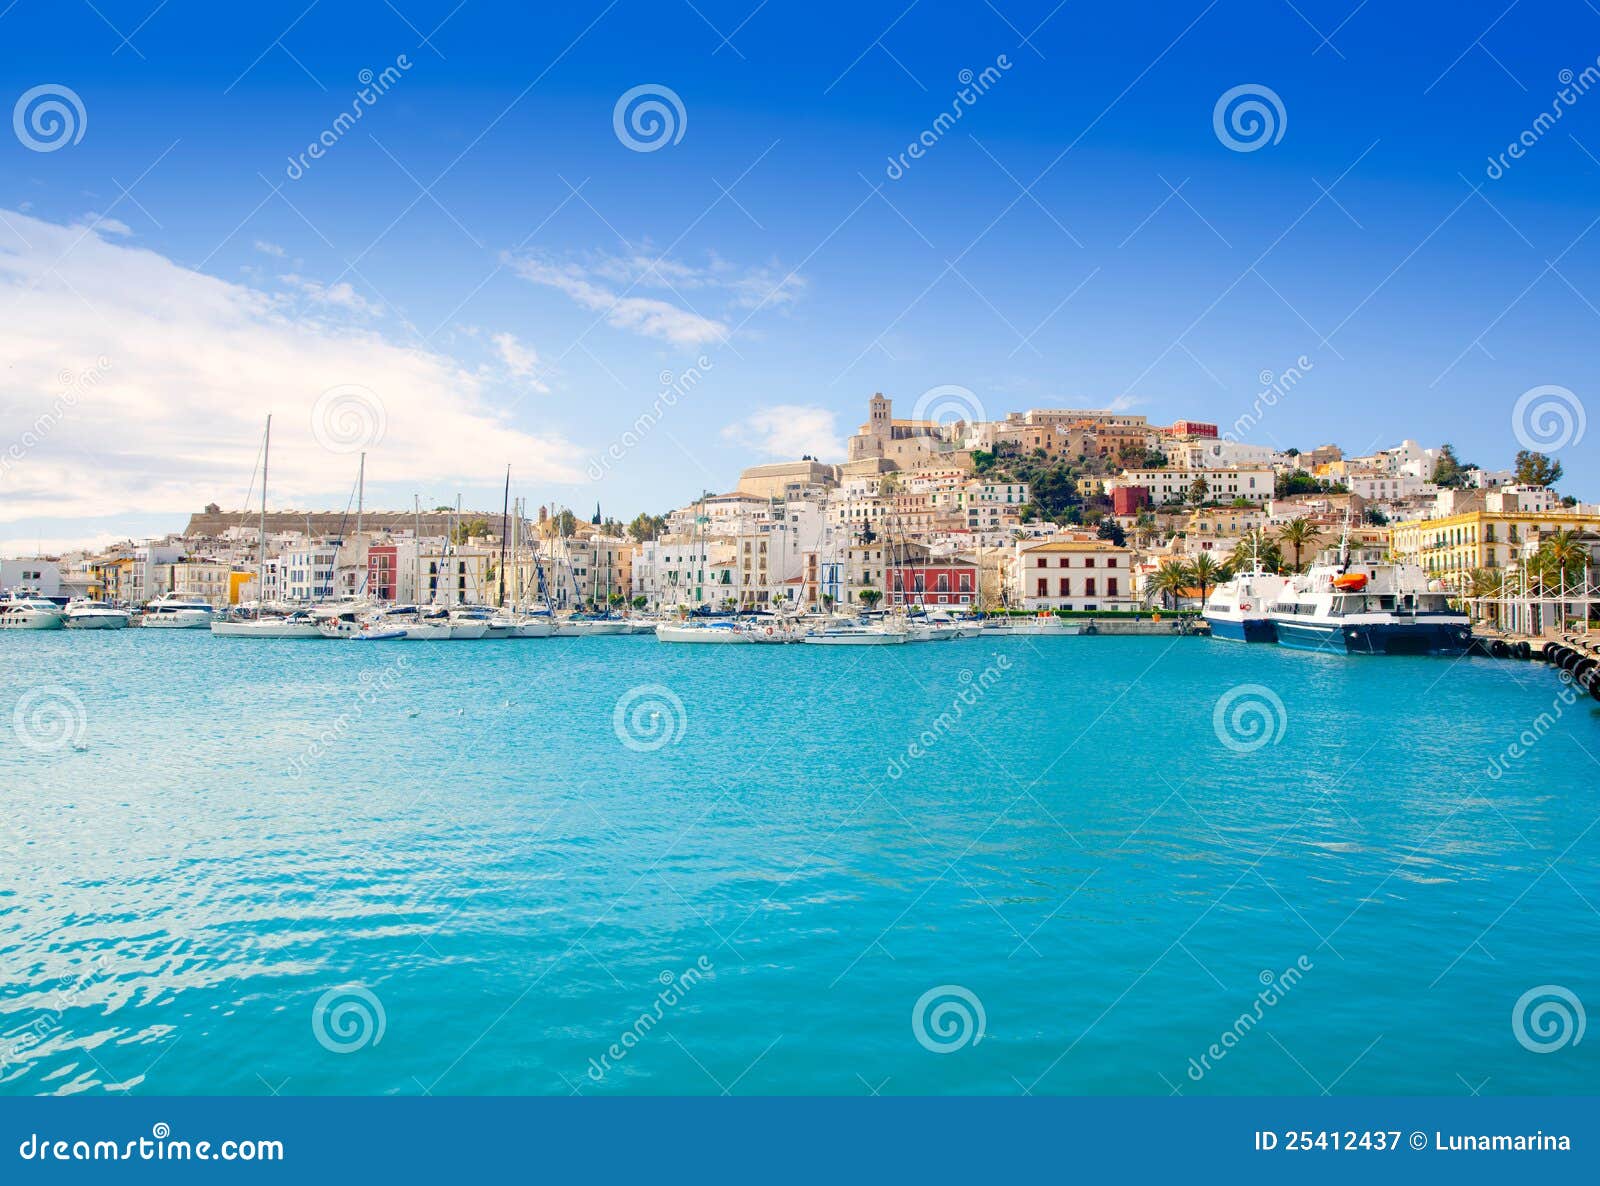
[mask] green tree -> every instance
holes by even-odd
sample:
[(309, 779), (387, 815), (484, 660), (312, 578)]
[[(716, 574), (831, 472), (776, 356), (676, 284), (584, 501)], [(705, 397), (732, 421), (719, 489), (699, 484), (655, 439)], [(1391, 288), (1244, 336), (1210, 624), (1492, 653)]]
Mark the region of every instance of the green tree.
[(1162, 563), (1156, 572), (1147, 580), (1146, 588), (1147, 595), (1157, 595), (1165, 606), (1175, 607), (1184, 590), (1191, 584), (1189, 568), (1183, 562), (1176, 560), (1169, 560)]
[(1190, 487), (1189, 496), (1194, 505), (1199, 506), (1205, 502), (1210, 490), (1209, 484), (1204, 477), (1196, 477)]
[(1106, 517), (1101, 520), (1096, 534), (1099, 539), (1106, 540), (1121, 548), (1126, 545), (1126, 533), (1114, 518)]
[(1446, 442), (1442, 447), (1434, 468), (1432, 480), (1436, 485), (1446, 488), (1460, 488), (1466, 484), (1466, 471), (1469, 467), (1460, 461), (1452, 445)]
[(1552, 486), (1561, 479), (1563, 472), (1562, 464), (1541, 453), (1521, 449), (1515, 456), (1515, 480), (1517, 484), (1544, 487)]
[(1218, 564), (1207, 554), (1201, 553), (1189, 566), (1189, 575), (1193, 584), (1198, 586), (1201, 601), (1204, 605), (1208, 589), (1218, 583), (1222, 578)]
[(1319, 539), (1320, 534), (1315, 524), (1302, 517), (1297, 517), (1285, 525), (1279, 533), (1279, 539), (1293, 550), (1293, 571), (1301, 571), (1303, 550)]
[(875, 609), (883, 595), (881, 591), (874, 588), (863, 588), (858, 595), (859, 600), (866, 606), (869, 611)]
[(631, 604), (634, 609), (642, 611), (647, 607), (648, 603), (647, 597), (643, 595), (638, 595), (633, 598)]

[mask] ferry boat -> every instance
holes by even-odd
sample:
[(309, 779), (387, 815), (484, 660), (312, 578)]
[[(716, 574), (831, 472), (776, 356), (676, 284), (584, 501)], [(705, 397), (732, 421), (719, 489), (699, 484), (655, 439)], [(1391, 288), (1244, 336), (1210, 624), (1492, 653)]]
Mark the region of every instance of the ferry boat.
[(147, 603), (140, 618), (140, 626), (146, 628), (187, 629), (208, 629), (215, 618), (213, 607), (206, 601), (186, 596), (167, 593)]
[(1214, 588), (1206, 601), (1202, 616), (1209, 626), (1212, 637), (1243, 642), (1274, 642), (1278, 636), (1270, 612), (1272, 605), (1289, 581), (1287, 577), (1267, 572), (1258, 567), (1249, 572), (1239, 574)]
[(1361, 549), (1353, 559), (1347, 543), (1341, 543), (1337, 558), (1314, 564), (1306, 573), (1289, 580), (1279, 592), (1269, 613), (1279, 644), (1293, 648), (1359, 654), (1461, 655), (1467, 651), (1471, 639), (1470, 616), (1449, 606), (1449, 595), (1418, 566), (1387, 561), (1380, 549)]
[(65, 612), (59, 605), (29, 590), (13, 590), (0, 597), (0, 629), (35, 630), (52, 630), (64, 626)]
[(110, 630), (126, 628), (131, 617), (130, 611), (115, 607), (107, 602), (83, 598), (73, 600), (67, 607), (63, 624), (67, 629), (88, 630)]

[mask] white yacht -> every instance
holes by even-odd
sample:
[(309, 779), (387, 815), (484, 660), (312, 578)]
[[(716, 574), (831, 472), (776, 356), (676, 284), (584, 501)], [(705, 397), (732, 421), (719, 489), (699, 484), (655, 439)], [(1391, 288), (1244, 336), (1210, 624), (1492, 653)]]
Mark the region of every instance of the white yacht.
[(71, 601), (66, 610), (64, 624), (66, 628), (84, 630), (112, 630), (125, 628), (129, 623), (132, 614), (127, 610), (118, 608), (107, 602), (84, 598)]
[(323, 638), (318, 621), (310, 612), (297, 611), (286, 614), (259, 614), (250, 618), (220, 619), (211, 622), (211, 633), (220, 636), (285, 639)]
[(904, 644), (909, 640), (910, 632), (904, 625), (892, 622), (873, 624), (852, 621), (825, 625), (808, 632), (802, 640), (807, 645), (885, 645)]
[(733, 620), (719, 619), (715, 620), (665, 623), (658, 625), (655, 632), (658, 640), (667, 643), (722, 644), (748, 644), (755, 640)]
[(1437, 581), (1430, 581), (1418, 565), (1389, 562), (1381, 549), (1359, 549), (1353, 557), (1347, 544), (1342, 543), (1336, 555), (1321, 559), (1304, 574), (1291, 578), (1279, 592), (1270, 612), (1278, 644), (1294, 648), (1354, 654), (1403, 654), (1460, 655), (1467, 651), (1471, 638), (1470, 616), (1449, 606), (1450, 596)]
[(1031, 616), (1008, 616), (990, 617), (983, 622), (982, 631), (984, 636), (1009, 637), (1051, 635), (1056, 636), (1070, 636), (1082, 634), (1083, 628), (1082, 622), (1068, 621), (1054, 614), (1047, 612)]
[(628, 621), (620, 618), (590, 617), (579, 615), (573, 615), (567, 618), (558, 620), (554, 633), (557, 637), (583, 637), (603, 635), (617, 635), (631, 632)]
[(39, 630), (50, 630), (62, 628), (65, 618), (65, 612), (59, 605), (29, 590), (13, 590), (0, 597), (0, 629)]
[(206, 629), (212, 624), (214, 617), (213, 607), (206, 601), (192, 597), (167, 593), (147, 603), (139, 620), (140, 627), (147, 628), (186, 629)]

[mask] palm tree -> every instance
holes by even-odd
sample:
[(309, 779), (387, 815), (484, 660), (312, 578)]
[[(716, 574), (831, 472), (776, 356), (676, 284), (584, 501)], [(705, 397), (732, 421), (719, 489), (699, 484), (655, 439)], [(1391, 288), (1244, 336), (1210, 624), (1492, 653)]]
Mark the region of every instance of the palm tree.
[(1175, 607), (1177, 599), (1191, 582), (1189, 569), (1183, 562), (1175, 560), (1169, 560), (1162, 563), (1156, 572), (1146, 581), (1146, 592), (1160, 597), (1165, 605)]
[(1279, 533), (1278, 538), (1292, 548), (1294, 557), (1293, 566), (1295, 571), (1300, 571), (1303, 550), (1321, 537), (1315, 524), (1302, 517), (1297, 517), (1285, 525)]
[(874, 588), (864, 588), (858, 593), (858, 598), (870, 611), (874, 609), (883, 596), (882, 592)]
[(1254, 566), (1258, 559), (1262, 569), (1269, 572), (1280, 572), (1283, 566), (1282, 552), (1277, 542), (1262, 529), (1258, 528), (1246, 534), (1230, 559), (1236, 572), (1240, 570), (1247, 564)]
[(1209, 586), (1213, 586), (1222, 579), (1219, 566), (1208, 554), (1200, 554), (1189, 566), (1188, 574), (1192, 583), (1198, 586), (1201, 603), (1204, 604)]
[(1565, 585), (1570, 577), (1575, 576), (1581, 581), (1590, 560), (1588, 549), (1580, 539), (1576, 530), (1559, 529), (1541, 541), (1538, 551), (1539, 558), (1548, 569), (1556, 575), (1560, 584)]

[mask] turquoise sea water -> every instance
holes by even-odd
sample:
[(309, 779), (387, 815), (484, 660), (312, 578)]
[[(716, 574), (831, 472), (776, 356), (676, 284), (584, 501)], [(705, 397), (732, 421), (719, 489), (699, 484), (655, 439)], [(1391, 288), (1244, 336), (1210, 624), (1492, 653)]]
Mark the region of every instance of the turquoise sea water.
[(1057, 638), (865, 648), (664, 646), (649, 638), (375, 645), (213, 639), (204, 633), (0, 634), (0, 1092), (272, 1093), (1119, 1093), (1132, 1094), (1579, 1093), (1595, 1086), (1600, 1040), (1575, 1042), (1571, 1006), (1519, 1019), (1532, 1046), (1554, 1018), (1557, 1049), (1541, 1054), (1519, 1040), (1513, 1009), (1529, 989), (1555, 985), (1591, 1007), (1600, 1002), (1600, 705), (1563, 698), (1552, 668), (1493, 661), (1319, 656), (1194, 639)]

